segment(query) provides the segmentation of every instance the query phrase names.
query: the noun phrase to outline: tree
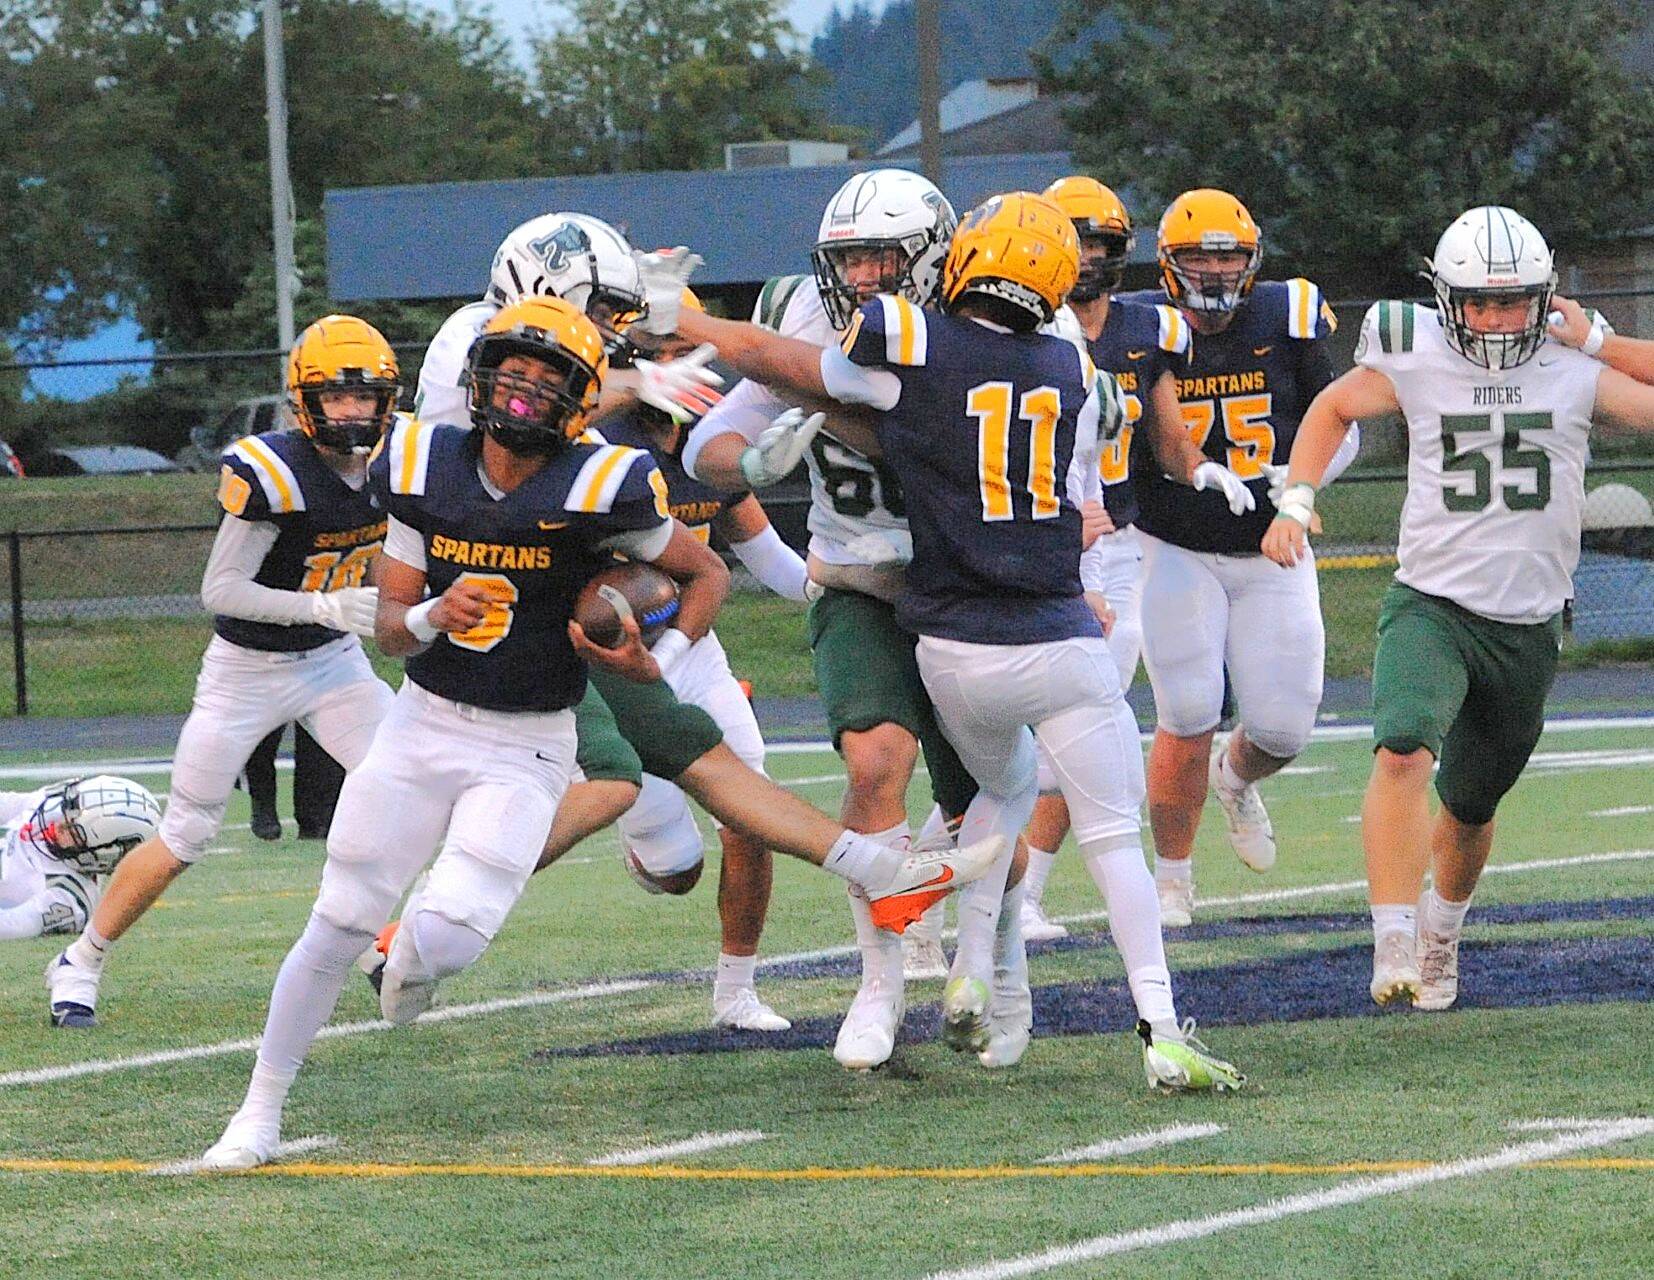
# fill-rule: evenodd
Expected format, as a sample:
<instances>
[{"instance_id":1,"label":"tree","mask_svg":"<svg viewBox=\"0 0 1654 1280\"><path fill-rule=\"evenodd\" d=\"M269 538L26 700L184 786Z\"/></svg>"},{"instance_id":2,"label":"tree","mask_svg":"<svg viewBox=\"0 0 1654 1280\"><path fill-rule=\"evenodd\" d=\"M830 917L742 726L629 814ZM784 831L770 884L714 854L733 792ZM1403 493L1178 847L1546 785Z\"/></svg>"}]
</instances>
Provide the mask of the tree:
<instances>
[{"instance_id":1,"label":"tree","mask_svg":"<svg viewBox=\"0 0 1654 1280\"><path fill-rule=\"evenodd\" d=\"M1086 169L1134 192L1146 210L1193 186L1218 186L1239 194L1265 225L1268 246L1302 268L1372 290L1416 292L1412 274L1449 220L1471 204L1505 202L1531 217L1555 245L1645 222L1654 167L1654 90L1632 80L1618 57L1633 26L1629 7L1620 0L1575 0L1565 5L1512 6L1503 0L1208 0L1172 9L1151 0L1068 0L1067 22L1041 59L1047 85L1084 98L1069 120L1078 135L1077 158ZM1117 20L1120 30L1106 41L1083 32L1100 17Z\"/></svg>"},{"instance_id":2,"label":"tree","mask_svg":"<svg viewBox=\"0 0 1654 1280\"><path fill-rule=\"evenodd\" d=\"M811 74L803 57L789 48L793 30L779 14L779 0L572 0L567 24L537 47L538 72L552 135L558 142L555 170L569 173L721 167L723 143L781 137L822 137L825 130L806 103Z\"/></svg>"}]
</instances>

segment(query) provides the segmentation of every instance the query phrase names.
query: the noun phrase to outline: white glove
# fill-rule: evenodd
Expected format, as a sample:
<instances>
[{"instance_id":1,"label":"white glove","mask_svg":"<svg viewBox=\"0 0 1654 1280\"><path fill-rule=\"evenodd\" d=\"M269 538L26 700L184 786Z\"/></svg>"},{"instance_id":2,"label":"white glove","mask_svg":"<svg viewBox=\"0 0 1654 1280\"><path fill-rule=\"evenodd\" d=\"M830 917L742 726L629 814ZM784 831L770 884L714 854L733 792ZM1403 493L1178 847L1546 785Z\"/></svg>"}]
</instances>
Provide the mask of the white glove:
<instances>
[{"instance_id":1,"label":"white glove","mask_svg":"<svg viewBox=\"0 0 1654 1280\"><path fill-rule=\"evenodd\" d=\"M1277 464L1262 464L1260 470L1269 483L1267 495L1272 505L1279 507L1284 492L1290 466Z\"/></svg>"},{"instance_id":2,"label":"white glove","mask_svg":"<svg viewBox=\"0 0 1654 1280\"><path fill-rule=\"evenodd\" d=\"M649 651L656 661L663 679L676 664L692 648L692 642L684 632L675 628L668 628L659 637Z\"/></svg>"},{"instance_id":3,"label":"white glove","mask_svg":"<svg viewBox=\"0 0 1654 1280\"><path fill-rule=\"evenodd\" d=\"M369 637L374 635L378 596L377 587L351 587L324 593L310 593L312 621L333 630Z\"/></svg>"},{"instance_id":4,"label":"white glove","mask_svg":"<svg viewBox=\"0 0 1654 1280\"><path fill-rule=\"evenodd\" d=\"M703 344L681 359L664 362L639 359L633 362L639 377L637 395L639 400L667 414L681 426L703 415L709 407L706 389L723 385L724 378L706 365L718 355L712 344Z\"/></svg>"},{"instance_id":5,"label":"white glove","mask_svg":"<svg viewBox=\"0 0 1654 1280\"><path fill-rule=\"evenodd\" d=\"M806 417L803 408L791 408L779 415L759 436L757 442L743 451L740 457L740 467L751 488L758 489L773 484L787 476L798 464L825 420L825 413L817 412Z\"/></svg>"},{"instance_id":6,"label":"white glove","mask_svg":"<svg viewBox=\"0 0 1654 1280\"><path fill-rule=\"evenodd\" d=\"M1240 477L1227 468L1209 460L1199 464L1191 476L1191 487L1197 491L1203 491L1209 488L1221 490L1232 513L1237 517L1256 508L1255 498Z\"/></svg>"},{"instance_id":7,"label":"white glove","mask_svg":"<svg viewBox=\"0 0 1654 1280\"><path fill-rule=\"evenodd\" d=\"M676 331L681 308L683 292L691 275L705 260L682 245L676 248L649 253L634 251L645 301L645 314L635 325L644 332L664 336Z\"/></svg>"}]
</instances>

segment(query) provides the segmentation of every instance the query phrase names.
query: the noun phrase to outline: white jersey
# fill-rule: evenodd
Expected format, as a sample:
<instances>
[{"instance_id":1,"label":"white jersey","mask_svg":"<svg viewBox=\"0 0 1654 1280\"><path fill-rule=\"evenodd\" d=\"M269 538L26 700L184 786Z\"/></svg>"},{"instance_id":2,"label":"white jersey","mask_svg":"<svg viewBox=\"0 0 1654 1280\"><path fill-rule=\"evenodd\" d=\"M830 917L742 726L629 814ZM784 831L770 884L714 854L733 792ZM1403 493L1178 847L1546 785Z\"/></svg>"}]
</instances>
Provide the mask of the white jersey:
<instances>
[{"instance_id":1,"label":"white jersey","mask_svg":"<svg viewBox=\"0 0 1654 1280\"><path fill-rule=\"evenodd\" d=\"M904 564L911 560L912 546L898 479L882 460L871 459L823 434L817 434L806 457L812 500L806 523L811 535L808 552L825 563L841 565ZM839 340L810 277L783 277L766 286L754 315L754 323L766 323L784 336L826 347L837 347ZM695 459L704 441L733 431L751 442L792 402L750 379L742 382L696 425L684 450L685 463L693 475ZM775 307L772 298L785 299Z\"/></svg>"},{"instance_id":2,"label":"white jersey","mask_svg":"<svg viewBox=\"0 0 1654 1280\"><path fill-rule=\"evenodd\" d=\"M31 937L45 934L76 931L83 928L100 893L94 879L51 856L39 843L29 824L48 791L42 789L29 793L0 793L0 939Z\"/></svg>"},{"instance_id":3,"label":"white jersey","mask_svg":"<svg viewBox=\"0 0 1654 1280\"><path fill-rule=\"evenodd\" d=\"M414 414L421 421L428 424L447 423L463 427L471 426L468 391L463 381L466 360L471 346L489 320L502 309L498 304L484 300L460 307L444 321L426 350L419 375Z\"/></svg>"},{"instance_id":4,"label":"white jersey","mask_svg":"<svg viewBox=\"0 0 1654 1280\"><path fill-rule=\"evenodd\" d=\"M1572 573L1579 559L1589 428L1602 364L1548 339L1533 358L1512 370L1485 371L1451 349L1435 309L1403 302L1378 302L1367 311L1356 350L1356 363L1383 373L1393 384L1407 424L1409 440L1408 485L1401 521L1398 580L1420 592L1445 598L1494 621L1529 624L1553 618L1572 595Z\"/></svg>"}]
</instances>

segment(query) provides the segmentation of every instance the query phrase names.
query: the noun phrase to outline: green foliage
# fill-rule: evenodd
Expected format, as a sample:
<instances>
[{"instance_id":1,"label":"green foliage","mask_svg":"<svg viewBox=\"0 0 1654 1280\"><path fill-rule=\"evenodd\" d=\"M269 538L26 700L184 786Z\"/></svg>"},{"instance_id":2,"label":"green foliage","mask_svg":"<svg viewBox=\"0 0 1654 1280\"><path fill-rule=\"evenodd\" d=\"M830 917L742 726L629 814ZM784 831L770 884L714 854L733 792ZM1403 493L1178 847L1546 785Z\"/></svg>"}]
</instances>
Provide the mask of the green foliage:
<instances>
[{"instance_id":1,"label":"green foliage","mask_svg":"<svg viewBox=\"0 0 1654 1280\"><path fill-rule=\"evenodd\" d=\"M1516 8L1502 0L1209 0L1196 7L1169 8L1152 0L1068 0L1067 23L1042 65L1049 87L1082 95L1072 119L1084 167L1157 203L1195 186L1221 186L1242 197L1266 226L1269 247L1301 268L1335 279L1359 274L1367 289L1412 290L1412 272L1454 215L1474 204L1501 201L1529 214L1555 245L1647 221L1654 168L1654 88L1631 77L1620 59L1632 22L1632 6L1611 0ZM1101 18L1114 38L1082 34Z\"/></svg>"}]
</instances>

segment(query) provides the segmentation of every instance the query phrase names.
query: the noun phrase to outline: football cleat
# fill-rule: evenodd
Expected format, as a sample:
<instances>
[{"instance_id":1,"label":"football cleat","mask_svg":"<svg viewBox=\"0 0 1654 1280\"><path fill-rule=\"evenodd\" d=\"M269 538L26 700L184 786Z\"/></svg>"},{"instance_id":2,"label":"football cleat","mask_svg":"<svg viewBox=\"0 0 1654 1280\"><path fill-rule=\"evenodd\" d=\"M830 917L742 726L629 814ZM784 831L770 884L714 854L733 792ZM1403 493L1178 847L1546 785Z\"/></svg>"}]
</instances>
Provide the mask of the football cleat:
<instances>
[{"instance_id":1,"label":"football cleat","mask_svg":"<svg viewBox=\"0 0 1654 1280\"><path fill-rule=\"evenodd\" d=\"M1005 850L1006 842L1002 836L991 836L966 847L911 851L889 884L877 890L864 886L872 921L878 927L901 933L935 903L987 873Z\"/></svg>"},{"instance_id":2,"label":"football cleat","mask_svg":"<svg viewBox=\"0 0 1654 1280\"><path fill-rule=\"evenodd\" d=\"M1046 914L1042 904L1025 896L1020 909L1020 928L1024 941L1035 942L1060 940L1070 936L1069 930L1063 925L1050 919Z\"/></svg>"},{"instance_id":3,"label":"football cleat","mask_svg":"<svg viewBox=\"0 0 1654 1280\"><path fill-rule=\"evenodd\" d=\"M989 1031L987 1016L991 995L988 984L977 978L962 977L951 980L944 989L942 1042L955 1051L970 1051L980 1053L988 1047Z\"/></svg>"},{"instance_id":4,"label":"football cleat","mask_svg":"<svg viewBox=\"0 0 1654 1280\"><path fill-rule=\"evenodd\" d=\"M978 1054L979 1062L987 1069L1003 1069L1018 1065L1030 1042L1032 1019L1031 995L1025 967L1018 974L996 972L987 1020L987 1044Z\"/></svg>"},{"instance_id":5,"label":"football cleat","mask_svg":"<svg viewBox=\"0 0 1654 1280\"><path fill-rule=\"evenodd\" d=\"M1191 924L1194 901L1192 878L1173 880L1156 880L1156 888L1160 906L1161 924L1163 928L1181 928Z\"/></svg>"},{"instance_id":6,"label":"football cleat","mask_svg":"<svg viewBox=\"0 0 1654 1280\"><path fill-rule=\"evenodd\" d=\"M760 1032L778 1032L791 1029L791 1021L777 1013L760 999L752 987L735 988L726 998L715 991L713 1026L717 1027Z\"/></svg>"},{"instance_id":7,"label":"football cleat","mask_svg":"<svg viewBox=\"0 0 1654 1280\"><path fill-rule=\"evenodd\" d=\"M376 996L380 993L387 956L393 938L400 926L400 920L393 920L380 931L371 945L357 958L356 965L365 975Z\"/></svg>"},{"instance_id":8,"label":"football cleat","mask_svg":"<svg viewBox=\"0 0 1654 1280\"><path fill-rule=\"evenodd\" d=\"M278 816L272 811L256 810L250 818L249 829L254 837L264 841L276 841L282 838L282 827Z\"/></svg>"},{"instance_id":9,"label":"football cleat","mask_svg":"<svg viewBox=\"0 0 1654 1280\"><path fill-rule=\"evenodd\" d=\"M1209 768L1210 786L1226 817L1229 841L1236 854L1247 867L1256 872L1267 872L1276 862L1276 848L1271 821L1255 785L1250 784L1238 790L1229 788L1222 777L1222 753L1213 755Z\"/></svg>"},{"instance_id":10,"label":"football cleat","mask_svg":"<svg viewBox=\"0 0 1654 1280\"><path fill-rule=\"evenodd\" d=\"M201 1158L200 1167L203 1172L240 1172L266 1164L271 1160L279 1144L279 1117L259 1120L242 1109L233 1116L222 1136Z\"/></svg>"},{"instance_id":11,"label":"football cleat","mask_svg":"<svg viewBox=\"0 0 1654 1280\"><path fill-rule=\"evenodd\" d=\"M1455 1003L1458 991L1459 934L1439 934L1424 928L1421 921L1417 939L1418 986L1412 1001L1414 1008L1429 1011L1444 1011Z\"/></svg>"},{"instance_id":12,"label":"football cleat","mask_svg":"<svg viewBox=\"0 0 1654 1280\"><path fill-rule=\"evenodd\" d=\"M946 977L948 972L948 962L939 939L920 934L916 928L911 927L902 936L903 978L908 981L932 980Z\"/></svg>"},{"instance_id":13,"label":"football cleat","mask_svg":"<svg viewBox=\"0 0 1654 1280\"><path fill-rule=\"evenodd\" d=\"M1412 935L1402 931L1390 931L1379 936L1375 941L1373 971L1369 990L1373 1000L1382 1007L1410 1003L1416 999L1420 988L1420 972L1415 952L1415 941Z\"/></svg>"},{"instance_id":14,"label":"football cleat","mask_svg":"<svg viewBox=\"0 0 1654 1280\"><path fill-rule=\"evenodd\" d=\"M905 1011L905 996L899 985L873 979L863 984L857 993L838 1031L833 1052L836 1060L848 1070L867 1071L880 1067L890 1059Z\"/></svg>"},{"instance_id":15,"label":"football cleat","mask_svg":"<svg viewBox=\"0 0 1654 1280\"><path fill-rule=\"evenodd\" d=\"M78 1030L97 1026L95 1010L101 974L73 962L64 950L50 961L44 972L50 1000L50 1015L53 1026Z\"/></svg>"},{"instance_id":16,"label":"football cleat","mask_svg":"<svg viewBox=\"0 0 1654 1280\"><path fill-rule=\"evenodd\" d=\"M1194 1034L1194 1019L1186 1019L1176 1034L1155 1034L1146 1020L1139 1020L1136 1032L1142 1040L1145 1076L1151 1089L1158 1092L1231 1091L1239 1089L1247 1078L1233 1065L1215 1057Z\"/></svg>"}]
</instances>

